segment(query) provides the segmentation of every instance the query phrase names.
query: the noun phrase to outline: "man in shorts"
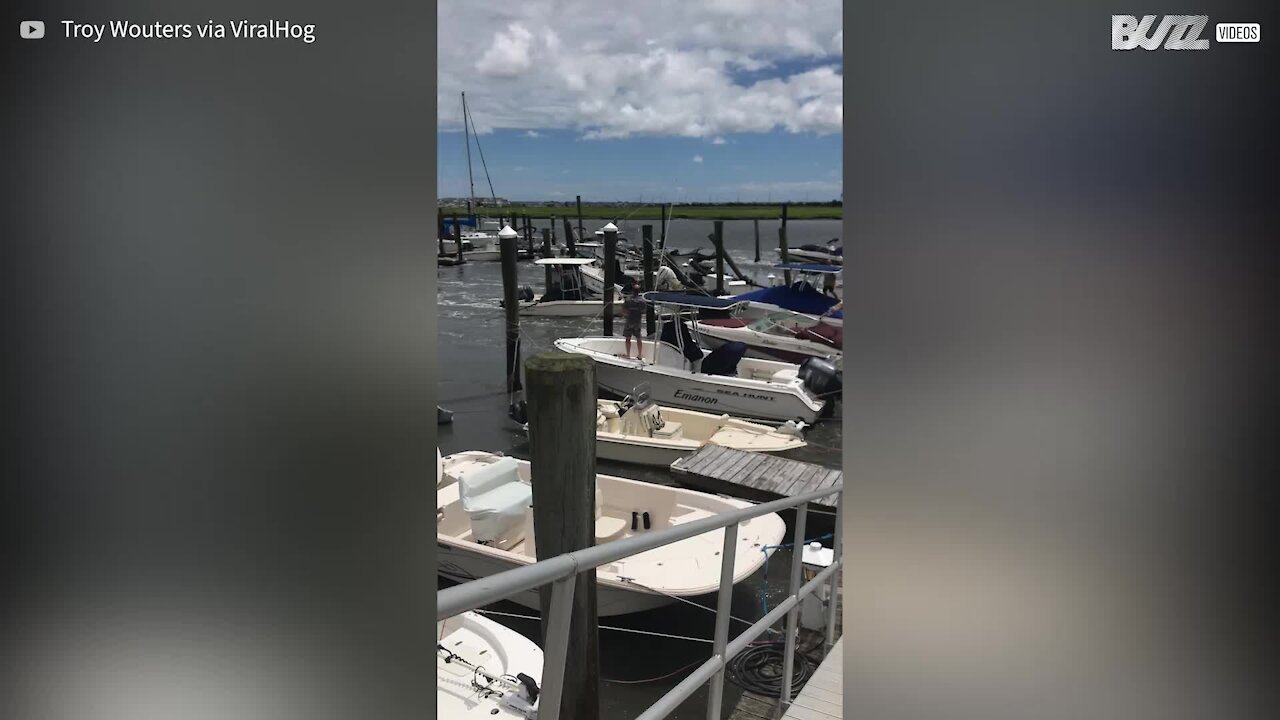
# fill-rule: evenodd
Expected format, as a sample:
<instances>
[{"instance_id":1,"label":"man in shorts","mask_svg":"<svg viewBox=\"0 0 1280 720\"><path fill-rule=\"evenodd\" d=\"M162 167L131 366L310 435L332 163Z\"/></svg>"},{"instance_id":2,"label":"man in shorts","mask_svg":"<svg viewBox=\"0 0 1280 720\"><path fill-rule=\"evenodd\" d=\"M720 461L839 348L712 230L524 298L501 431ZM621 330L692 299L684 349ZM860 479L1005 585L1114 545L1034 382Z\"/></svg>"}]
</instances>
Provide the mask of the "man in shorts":
<instances>
[{"instance_id":1,"label":"man in shorts","mask_svg":"<svg viewBox=\"0 0 1280 720\"><path fill-rule=\"evenodd\" d=\"M640 295L638 282L632 279L625 288L625 298L623 303L624 325L623 332L625 340L625 347L626 357L631 358L631 339L635 336L637 347L636 359L642 359L643 352L641 326L645 314L646 304Z\"/></svg>"}]
</instances>

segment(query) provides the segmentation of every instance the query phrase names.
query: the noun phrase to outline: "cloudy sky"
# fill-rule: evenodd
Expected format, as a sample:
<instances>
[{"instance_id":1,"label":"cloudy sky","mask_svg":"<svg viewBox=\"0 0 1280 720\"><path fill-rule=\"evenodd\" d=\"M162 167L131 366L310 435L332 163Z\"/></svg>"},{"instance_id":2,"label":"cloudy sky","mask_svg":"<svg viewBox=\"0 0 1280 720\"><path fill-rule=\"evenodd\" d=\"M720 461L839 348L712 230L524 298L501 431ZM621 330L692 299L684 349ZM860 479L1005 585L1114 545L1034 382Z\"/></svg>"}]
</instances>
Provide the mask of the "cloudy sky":
<instances>
[{"instance_id":1,"label":"cloudy sky","mask_svg":"<svg viewBox=\"0 0 1280 720\"><path fill-rule=\"evenodd\" d=\"M841 195L841 129L843 118L841 4L832 0L566 0L443 0L439 1L438 145L440 196L464 196L468 193L460 95L464 90L497 196L515 199L571 199L577 193L590 200L829 200ZM489 194L481 161L472 145L477 195Z\"/></svg>"}]
</instances>

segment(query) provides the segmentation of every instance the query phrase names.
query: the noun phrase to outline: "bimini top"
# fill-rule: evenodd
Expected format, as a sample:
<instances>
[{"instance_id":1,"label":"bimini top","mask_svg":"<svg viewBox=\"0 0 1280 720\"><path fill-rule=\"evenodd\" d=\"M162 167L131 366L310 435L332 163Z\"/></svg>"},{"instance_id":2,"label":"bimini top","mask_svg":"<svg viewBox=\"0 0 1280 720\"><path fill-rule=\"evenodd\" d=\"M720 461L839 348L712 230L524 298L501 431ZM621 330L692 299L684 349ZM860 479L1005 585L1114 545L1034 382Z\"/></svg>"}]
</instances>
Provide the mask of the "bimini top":
<instances>
[{"instance_id":1,"label":"bimini top","mask_svg":"<svg viewBox=\"0 0 1280 720\"><path fill-rule=\"evenodd\" d=\"M795 283L801 287L775 286L733 296L735 301L750 301L776 305L785 309L806 314L821 315L827 311L839 301L819 292L807 283ZM831 317L842 318L842 311L833 312Z\"/></svg>"},{"instance_id":2,"label":"bimini top","mask_svg":"<svg viewBox=\"0 0 1280 720\"><path fill-rule=\"evenodd\" d=\"M842 266L836 266L824 264L788 263L781 263L773 265L774 269L791 270L809 273L830 274L843 272Z\"/></svg>"},{"instance_id":3,"label":"bimini top","mask_svg":"<svg viewBox=\"0 0 1280 720\"><path fill-rule=\"evenodd\" d=\"M745 304L746 301L735 298L720 298L701 295L696 295L674 292L651 292L644 293L641 297L652 304L659 304L721 310L727 310Z\"/></svg>"},{"instance_id":4,"label":"bimini top","mask_svg":"<svg viewBox=\"0 0 1280 720\"><path fill-rule=\"evenodd\" d=\"M575 265L579 266L593 263L596 260L589 258L558 257L554 258L543 258L535 260L535 264L540 265Z\"/></svg>"}]
</instances>

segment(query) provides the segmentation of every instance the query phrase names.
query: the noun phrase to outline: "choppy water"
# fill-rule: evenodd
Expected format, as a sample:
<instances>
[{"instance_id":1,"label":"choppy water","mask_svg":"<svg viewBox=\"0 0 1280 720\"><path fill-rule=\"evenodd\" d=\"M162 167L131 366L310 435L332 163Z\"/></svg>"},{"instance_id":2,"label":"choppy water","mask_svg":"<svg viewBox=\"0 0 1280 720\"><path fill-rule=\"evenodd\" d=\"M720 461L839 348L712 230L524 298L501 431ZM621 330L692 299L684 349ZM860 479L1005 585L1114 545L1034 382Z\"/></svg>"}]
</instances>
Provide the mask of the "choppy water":
<instances>
[{"instance_id":1,"label":"choppy water","mask_svg":"<svg viewBox=\"0 0 1280 720\"><path fill-rule=\"evenodd\" d=\"M506 415L503 313L497 303L502 293L500 262L478 262L438 269L439 403L454 412L454 424L439 427L440 450L446 454L466 450L498 451L528 459L525 435ZM634 680L659 677L710 656L710 644L600 630L602 676L608 680ZM604 619L603 624L689 636L711 638L715 614L683 603L643 613ZM790 556L784 549L769 560L767 585L762 571L734 588L733 615L752 622L762 616L764 588L771 607L783 598ZM776 257L777 222L760 221L762 264L752 263L754 248L752 221L726 221L725 245L744 272L763 281ZM605 682L602 688L602 711L605 718L632 718L686 676L685 671L658 682L641 684ZM600 318L521 318L522 355L551 350L556 338L601 333ZM840 466L840 424L830 419L805 433L810 446L787 456L832 467ZM794 246L807 243L821 244L840 235L840 221L793 221L788 224L789 243ZM705 237L712 232L712 222L676 220L669 229L668 247L712 249ZM669 470L599 461L599 472L664 484L676 484ZM702 689L670 717L678 719L704 718L706 694ZM529 262L519 263L520 284L540 289L545 271ZM496 617L492 618L538 641L539 626L536 621ZM727 681L724 714L727 718L741 691ZM509 603L497 603L489 609L531 615L531 610ZM641 223L624 222L620 228L632 239L639 240ZM731 636L745 629L745 624L732 623ZM588 233L596 226L584 220ZM701 601L713 607L714 597Z\"/></svg>"}]
</instances>

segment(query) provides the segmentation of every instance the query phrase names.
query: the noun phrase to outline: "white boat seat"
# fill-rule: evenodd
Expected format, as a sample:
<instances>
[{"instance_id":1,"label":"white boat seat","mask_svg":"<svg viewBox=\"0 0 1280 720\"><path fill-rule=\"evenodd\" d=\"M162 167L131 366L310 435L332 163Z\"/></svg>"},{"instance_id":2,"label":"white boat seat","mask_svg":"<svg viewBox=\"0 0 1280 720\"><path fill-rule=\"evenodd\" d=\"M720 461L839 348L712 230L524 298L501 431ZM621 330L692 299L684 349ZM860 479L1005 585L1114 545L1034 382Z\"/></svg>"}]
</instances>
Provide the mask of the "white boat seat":
<instances>
[{"instance_id":1,"label":"white boat seat","mask_svg":"<svg viewBox=\"0 0 1280 720\"><path fill-rule=\"evenodd\" d=\"M523 540L525 514L532 501L532 488L520 481L517 462L513 458L503 457L493 462L458 473L458 483L462 508L469 516L473 538L476 542L503 549L508 549Z\"/></svg>"}]
</instances>

